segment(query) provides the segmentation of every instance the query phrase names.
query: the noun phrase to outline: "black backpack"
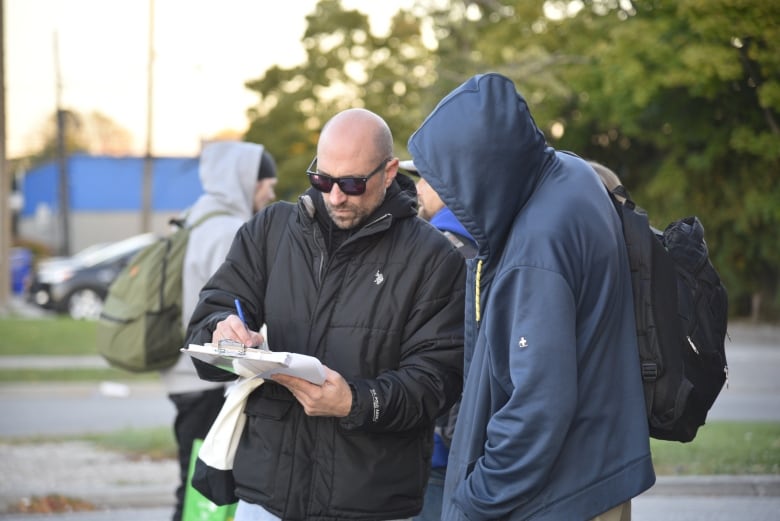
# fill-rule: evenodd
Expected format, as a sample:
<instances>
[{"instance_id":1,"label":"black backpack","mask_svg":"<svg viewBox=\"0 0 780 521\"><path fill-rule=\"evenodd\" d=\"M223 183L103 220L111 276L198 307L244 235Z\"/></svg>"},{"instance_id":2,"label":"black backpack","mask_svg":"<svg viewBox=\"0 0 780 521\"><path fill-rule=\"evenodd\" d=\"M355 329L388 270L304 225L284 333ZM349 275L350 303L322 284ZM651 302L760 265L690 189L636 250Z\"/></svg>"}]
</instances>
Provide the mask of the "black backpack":
<instances>
[{"instance_id":1,"label":"black backpack","mask_svg":"<svg viewBox=\"0 0 780 521\"><path fill-rule=\"evenodd\" d=\"M729 376L725 351L725 338L727 333L728 299L727 292L709 258L702 224L696 216L688 217L673 222L662 232L651 227L646 212L635 204L624 187L618 186L610 194L621 219L630 264L637 335L650 435L656 439L686 442L693 440ZM621 205L616 196L622 196L625 200Z\"/></svg>"}]
</instances>

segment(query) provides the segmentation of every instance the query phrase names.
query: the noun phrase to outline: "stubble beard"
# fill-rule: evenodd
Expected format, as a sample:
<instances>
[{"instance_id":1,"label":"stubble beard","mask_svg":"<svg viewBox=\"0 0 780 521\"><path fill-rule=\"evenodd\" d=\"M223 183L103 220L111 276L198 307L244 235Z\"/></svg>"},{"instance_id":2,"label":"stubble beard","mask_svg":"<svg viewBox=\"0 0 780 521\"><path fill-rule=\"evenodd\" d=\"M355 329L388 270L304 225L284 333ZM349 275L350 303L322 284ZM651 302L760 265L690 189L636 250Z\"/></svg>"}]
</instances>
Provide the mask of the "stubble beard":
<instances>
[{"instance_id":1,"label":"stubble beard","mask_svg":"<svg viewBox=\"0 0 780 521\"><path fill-rule=\"evenodd\" d=\"M345 203L335 208L326 202L326 209L331 219L336 225L340 229L346 230L354 228L362 222L366 218L366 214L358 206ZM348 210L349 214L341 213L336 213L336 210Z\"/></svg>"},{"instance_id":2,"label":"stubble beard","mask_svg":"<svg viewBox=\"0 0 780 521\"><path fill-rule=\"evenodd\" d=\"M386 195L386 189L383 190L380 200L371 209L357 204L350 204L348 201L336 207L332 206L328 201L327 198L323 198L326 209L331 219L339 229L347 230L355 228L364 223L368 216L378 208L384 202ZM348 210L347 214L337 214L335 210Z\"/></svg>"}]
</instances>

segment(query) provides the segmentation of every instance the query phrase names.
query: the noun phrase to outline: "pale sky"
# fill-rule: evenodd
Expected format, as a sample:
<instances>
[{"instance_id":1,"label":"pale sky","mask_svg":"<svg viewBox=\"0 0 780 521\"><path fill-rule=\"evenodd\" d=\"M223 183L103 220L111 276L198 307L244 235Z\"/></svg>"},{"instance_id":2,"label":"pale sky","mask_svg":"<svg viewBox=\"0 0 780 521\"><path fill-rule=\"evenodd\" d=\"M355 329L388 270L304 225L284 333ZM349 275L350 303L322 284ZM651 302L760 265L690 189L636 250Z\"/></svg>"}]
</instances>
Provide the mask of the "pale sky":
<instances>
[{"instance_id":1,"label":"pale sky","mask_svg":"<svg viewBox=\"0 0 780 521\"><path fill-rule=\"evenodd\" d=\"M5 6L6 125L8 158L14 158L38 147L36 134L57 108L56 68L59 61L62 106L80 113L101 112L132 133L135 153L143 154L146 137L149 0L2 0ZM197 155L201 140L226 129L245 130L247 123L245 112L258 98L243 87L245 81L259 78L270 65L293 66L306 57L300 42L306 27L305 16L311 13L318 0L154 0L155 49L152 148L153 155ZM342 5L368 13L375 33L386 34L390 18L401 7L410 7L414 0L342 0ZM60 59L55 59L55 39Z\"/></svg>"}]
</instances>

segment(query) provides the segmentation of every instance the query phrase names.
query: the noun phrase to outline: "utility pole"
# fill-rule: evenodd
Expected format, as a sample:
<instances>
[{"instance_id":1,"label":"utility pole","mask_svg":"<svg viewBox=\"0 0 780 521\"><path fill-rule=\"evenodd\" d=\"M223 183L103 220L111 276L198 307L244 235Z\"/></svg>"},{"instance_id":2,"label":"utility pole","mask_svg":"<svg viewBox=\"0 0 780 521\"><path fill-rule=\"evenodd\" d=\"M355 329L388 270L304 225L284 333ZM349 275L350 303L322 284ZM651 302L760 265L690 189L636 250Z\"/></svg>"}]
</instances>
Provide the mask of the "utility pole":
<instances>
[{"instance_id":1,"label":"utility pole","mask_svg":"<svg viewBox=\"0 0 780 521\"><path fill-rule=\"evenodd\" d=\"M10 308L10 286L11 268L10 264L11 234L12 230L11 221L10 199L11 189L11 177L6 160L6 116L5 112L6 102L5 79L5 50L4 7L4 0L0 0L0 222L2 222L2 229L0 233L0 314L5 314Z\"/></svg>"},{"instance_id":2,"label":"utility pole","mask_svg":"<svg viewBox=\"0 0 780 521\"><path fill-rule=\"evenodd\" d=\"M59 251L61 255L66 256L70 254L70 225L69 184L67 163L66 140L66 120L67 112L62 107L61 95L62 91L62 84L59 57L58 36L55 31L54 38L54 49L56 84L56 116L57 138L57 156L59 171L59 214L61 226L61 239Z\"/></svg>"},{"instance_id":3,"label":"utility pole","mask_svg":"<svg viewBox=\"0 0 780 521\"><path fill-rule=\"evenodd\" d=\"M144 164L142 186L142 232L151 232L152 210L153 159L152 153L153 107L153 79L154 57L154 0L149 0L149 7L148 61L147 84L147 107L146 138Z\"/></svg>"}]
</instances>

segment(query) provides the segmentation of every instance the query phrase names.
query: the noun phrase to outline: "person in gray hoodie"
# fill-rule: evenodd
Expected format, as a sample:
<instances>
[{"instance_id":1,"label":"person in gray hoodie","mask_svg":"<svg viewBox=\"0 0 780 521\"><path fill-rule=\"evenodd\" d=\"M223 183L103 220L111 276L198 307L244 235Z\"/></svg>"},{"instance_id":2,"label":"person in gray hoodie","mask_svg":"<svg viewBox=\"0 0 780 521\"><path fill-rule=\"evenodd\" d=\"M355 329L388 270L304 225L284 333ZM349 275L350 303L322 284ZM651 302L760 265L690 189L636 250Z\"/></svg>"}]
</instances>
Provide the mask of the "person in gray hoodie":
<instances>
[{"instance_id":1,"label":"person in gray hoodie","mask_svg":"<svg viewBox=\"0 0 780 521\"><path fill-rule=\"evenodd\" d=\"M251 216L275 199L276 167L273 156L261 144L233 141L216 141L205 144L200 155L199 176L204 192L186 213L186 224L190 225L208 214L213 215L191 230L184 261L182 295L182 323L185 329L198 302L200 290L225 259L236 232ZM173 521L181 520L188 469L194 440L204 438L224 403L225 384L200 379L189 356L183 354L174 366L160 373L169 396L176 409L174 428L180 464L180 482L177 488Z\"/></svg>"},{"instance_id":2,"label":"person in gray hoodie","mask_svg":"<svg viewBox=\"0 0 780 521\"><path fill-rule=\"evenodd\" d=\"M630 500L655 483L635 331L630 273L620 220L598 176L584 159L550 148L511 80L496 73L472 77L444 98L407 143L416 167L479 245L476 257L468 262L464 358L464 386L459 417L455 430L446 473L442 519L449 520L630 520Z\"/></svg>"}]
</instances>

